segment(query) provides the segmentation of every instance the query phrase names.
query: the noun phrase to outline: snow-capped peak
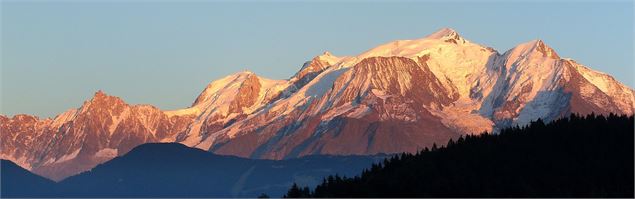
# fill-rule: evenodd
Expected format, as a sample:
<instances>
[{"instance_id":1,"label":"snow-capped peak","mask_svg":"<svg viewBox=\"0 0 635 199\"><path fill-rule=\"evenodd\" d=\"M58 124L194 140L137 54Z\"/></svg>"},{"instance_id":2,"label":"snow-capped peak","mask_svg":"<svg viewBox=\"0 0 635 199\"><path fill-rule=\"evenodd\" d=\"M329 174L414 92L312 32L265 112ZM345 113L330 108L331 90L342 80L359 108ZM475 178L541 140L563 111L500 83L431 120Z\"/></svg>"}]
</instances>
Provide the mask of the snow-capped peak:
<instances>
[{"instance_id":1,"label":"snow-capped peak","mask_svg":"<svg viewBox=\"0 0 635 199\"><path fill-rule=\"evenodd\" d=\"M255 75L255 73L249 70L244 70L240 72L238 72L232 75L233 76L249 75Z\"/></svg>"},{"instance_id":2,"label":"snow-capped peak","mask_svg":"<svg viewBox=\"0 0 635 199\"><path fill-rule=\"evenodd\" d=\"M225 105L229 106L235 99L243 97L246 95L255 95L256 100L266 100L260 98L271 97L266 95L273 95L273 90L272 93L263 93L272 89L278 91L284 89L282 87L286 81L280 80L272 80L261 77L250 71L244 70L246 71L239 72L209 83L192 105L192 108L197 108L201 110L207 109L211 106L215 107L220 110Z\"/></svg>"},{"instance_id":3,"label":"snow-capped peak","mask_svg":"<svg viewBox=\"0 0 635 199\"><path fill-rule=\"evenodd\" d=\"M425 38L432 39L440 39L446 37L452 37L459 36L459 35L454 29L448 28L443 28L439 30L425 37Z\"/></svg>"},{"instance_id":4,"label":"snow-capped peak","mask_svg":"<svg viewBox=\"0 0 635 199\"><path fill-rule=\"evenodd\" d=\"M478 44L472 43L460 36L455 30L448 28L444 28L423 38L408 40L396 40L378 46L362 53L354 57L344 57L338 64L339 67L349 67L354 65L366 58L373 57L391 57L395 56L400 57L410 58L416 61L421 56L433 54L439 54L443 57L447 53L463 52L466 49L473 49L477 51L492 51Z\"/></svg>"},{"instance_id":5,"label":"snow-capped peak","mask_svg":"<svg viewBox=\"0 0 635 199\"><path fill-rule=\"evenodd\" d=\"M543 56L541 57L546 57L554 59L560 59L559 55L550 47L541 40L540 39L536 39L519 45L509 51L508 50L508 54L516 54L524 56L527 56L535 53L539 53Z\"/></svg>"},{"instance_id":6,"label":"snow-capped peak","mask_svg":"<svg viewBox=\"0 0 635 199\"><path fill-rule=\"evenodd\" d=\"M558 59L560 58L553 48L552 48L545 44L542 40L538 39L533 41L535 43L534 48L536 51L541 52L544 56L556 59Z\"/></svg>"},{"instance_id":7,"label":"snow-capped peak","mask_svg":"<svg viewBox=\"0 0 635 199\"><path fill-rule=\"evenodd\" d=\"M327 51L325 51L322 55L318 56L317 55L317 60L318 59L325 62L329 65L332 65L340 61L342 59L338 57L333 55L331 52Z\"/></svg>"},{"instance_id":8,"label":"snow-capped peak","mask_svg":"<svg viewBox=\"0 0 635 199\"><path fill-rule=\"evenodd\" d=\"M447 42L458 44L461 44L466 43L466 40L461 37L456 31L450 28L442 28L436 32L429 35L424 38L425 39L441 40Z\"/></svg>"},{"instance_id":9,"label":"snow-capped peak","mask_svg":"<svg viewBox=\"0 0 635 199\"><path fill-rule=\"evenodd\" d=\"M234 90L238 88L242 83L244 81L252 75L256 75L253 72L246 70L239 72L214 81L208 84L201 94L198 97L192 105L192 107L205 104L216 99L216 98L212 97L220 94L222 90Z\"/></svg>"}]
</instances>

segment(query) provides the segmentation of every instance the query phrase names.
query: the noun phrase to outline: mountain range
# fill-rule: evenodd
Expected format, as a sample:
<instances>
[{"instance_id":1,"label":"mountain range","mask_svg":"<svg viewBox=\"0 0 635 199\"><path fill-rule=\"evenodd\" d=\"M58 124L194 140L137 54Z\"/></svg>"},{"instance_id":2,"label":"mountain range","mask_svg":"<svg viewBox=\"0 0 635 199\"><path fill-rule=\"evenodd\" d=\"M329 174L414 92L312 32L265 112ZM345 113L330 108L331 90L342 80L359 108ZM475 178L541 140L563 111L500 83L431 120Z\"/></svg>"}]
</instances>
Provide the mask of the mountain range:
<instances>
[{"instance_id":1,"label":"mountain range","mask_svg":"<svg viewBox=\"0 0 635 199\"><path fill-rule=\"evenodd\" d=\"M529 41L500 54L492 48L466 40L452 29L444 28L423 38L411 40L399 40L380 45L356 56L336 56L326 52L303 64L300 70L287 80L271 80L247 71L234 74L212 82L205 88L189 108L165 111L150 105L131 105L118 98L99 91L79 108L71 109L52 118L41 119L30 115L0 116L0 136L1 158L9 160L30 171L57 181L93 168L99 164L125 154L137 146L147 143L174 142L222 155L230 155L248 158L278 160L317 154L338 155L366 155L384 153L415 152L434 143L445 143L451 138L484 132L496 132L502 128L517 125L524 125L539 118L549 121L574 113L621 114L632 115L635 110L635 92L609 75L594 70L571 59L560 57L556 51L540 40Z\"/></svg>"}]
</instances>

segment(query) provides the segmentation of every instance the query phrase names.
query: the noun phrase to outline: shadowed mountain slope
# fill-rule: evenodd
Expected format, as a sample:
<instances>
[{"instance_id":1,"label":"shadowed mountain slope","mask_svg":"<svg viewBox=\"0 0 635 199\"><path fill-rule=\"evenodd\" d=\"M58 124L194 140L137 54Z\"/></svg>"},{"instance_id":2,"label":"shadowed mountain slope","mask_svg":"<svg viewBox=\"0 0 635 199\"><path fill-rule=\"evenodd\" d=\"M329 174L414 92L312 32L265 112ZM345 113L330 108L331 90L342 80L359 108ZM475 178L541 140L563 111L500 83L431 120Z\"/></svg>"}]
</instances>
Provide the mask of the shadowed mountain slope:
<instances>
[{"instance_id":1,"label":"shadowed mountain slope","mask_svg":"<svg viewBox=\"0 0 635 199\"><path fill-rule=\"evenodd\" d=\"M50 184L42 184L43 189L30 189L34 186L29 184L7 187L8 193L17 193L11 196L24 197L30 196L49 197L254 197L261 193L265 193L274 196L283 194L286 189L294 181L306 185L317 185L323 177L333 173L352 175L380 160L380 157L358 156L309 156L297 159L281 160L266 160L248 159L232 156L220 156L198 149L175 143L157 143L138 146L125 155L99 165L91 170L68 178L56 184L46 180ZM22 169L20 173L13 170L2 171L3 175L2 182L10 182L35 181L25 176L25 172L35 177L42 178Z\"/></svg>"}]
</instances>

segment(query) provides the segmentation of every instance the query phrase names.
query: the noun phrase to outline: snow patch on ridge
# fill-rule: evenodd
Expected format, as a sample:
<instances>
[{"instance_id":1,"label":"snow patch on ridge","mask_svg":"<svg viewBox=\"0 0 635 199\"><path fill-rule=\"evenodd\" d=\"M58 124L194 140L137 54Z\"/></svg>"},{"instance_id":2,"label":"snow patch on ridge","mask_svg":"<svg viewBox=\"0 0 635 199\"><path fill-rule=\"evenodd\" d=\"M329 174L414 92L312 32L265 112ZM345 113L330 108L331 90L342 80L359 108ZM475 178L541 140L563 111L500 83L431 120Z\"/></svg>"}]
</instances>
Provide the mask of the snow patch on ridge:
<instances>
[{"instance_id":1,"label":"snow patch on ridge","mask_svg":"<svg viewBox=\"0 0 635 199\"><path fill-rule=\"evenodd\" d=\"M112 158L117 156L118 154L118 149L108 148L104 148L95 153L95 157L100 158Z\"/></svg>"},{"instance_id":2,"label":"snow patch on ridge","mask_svg":"<svg viewBox=\"0 0 635 199\"><path fill-rule=\"evenodd\" d=\"M67 154L59 158L55 161L55 163L59 163L74 159L75 158L76 158L80 151L82 149L80 148L78 149L73 152L69 154Z\"/></svg>"},{"instance_id":3,"label":"snow patch on ridge","mask_svg":"<svg viewBox=\"0 0 635 199\"><path fill-rule=\"evenodd\" d=\"M305 92L305 96L310 96L318 98L322 97L332 86L336 79L342 74L347 71L349 70L345 69L336 69L338 70L333 70L322 73L325 75L321 75L315 78L318 81L311 81L316 83L311 83L306 85L308 89L307 88Z\"/></svg>"},{"instance_id":4,"label":"snow patch on ridge","mask_svg":"<svg viewBox=\"0 0 635 199\"><path fill-rule=\"evenodd\" d=\"M195 107L189 107L191 108L180 109L168 111L163 112L169 117L176 116L198 115L201 113L200 109L199 109Z\"/></svg>"},{"instance_id":5,"label":"snow patch on ridge","mask_svg":"<svg viewBox=\"0 0 635 199\"><path fill-rule=\"evenodd\" d=\"M372 89L371 91L374 95L383 100L385 100L392 95L388 94L384 91L377 89Z\"/></svg>"},{"instance_id":6,"label":"snow patch on ridge","mask_svg":"<svg viewBox=\"0 0 635 199\"><path fill-rule=\"evenodd\" d=\"M109 132L111 136L115 131L121 121L129 116L130 112L130 108L128 107L126 107L122 113L120 115L114 116L111 115L111 119L112 123L110 124L108 128L108 132Z\"/></svg>"},{"instance_id":7,"label":"snow patch on ridge","mask_svg":"<svg viewBox=\"0 0 635 199\"><path fill-rule=\"evenodd\" d=\"M328 121L333 119L334 117L342 115L354 108L352 104L351 103L347 103L341 106L329 109L325 114L321 116L321 120L324 121Z\"/></svg>"},{"instance_id":8,"label":"snow patch on ridge","mask_svg":"<svg viewBox=\"0 0 635 199\"><path fill-rule=\"evenodd\" d=\"M571 64L572 64L581 75L598 89L612 98L615 104L619 109L624 111L628 114L633 114L635 111L635 91L624 85L607 74L592 70L588 67L579 64L572 60L566 60ZM594 89L590 88L583 87L583 96L592 96ZM595 103L598 104L605 104L603 103Z\"/></svg>"},{"instance_id":9,"label":"snow patch on ridge","mask_svg":"<svg viewBox=\"0 0 635 199\"><path fill-rule=\"evenodd\" d=\"M372 111L372 109L371 108L367 106L362 104L346 115L351 118L361 118L371 113Z\"/></svg>"},{"instance_id":10,"label":"snow patch on ridge","mask_svg":"<svg viewBox=\"0 0 635 199\"><path fill-rule=\"evenodd\" d=\"M52 124L51 122L51 127L55 129L57 129L67 122L70 121L74 120L77 114L78 110L76 109L70 109L65 112L59 115L54 118Z\"/></svg>"}]
</instances>

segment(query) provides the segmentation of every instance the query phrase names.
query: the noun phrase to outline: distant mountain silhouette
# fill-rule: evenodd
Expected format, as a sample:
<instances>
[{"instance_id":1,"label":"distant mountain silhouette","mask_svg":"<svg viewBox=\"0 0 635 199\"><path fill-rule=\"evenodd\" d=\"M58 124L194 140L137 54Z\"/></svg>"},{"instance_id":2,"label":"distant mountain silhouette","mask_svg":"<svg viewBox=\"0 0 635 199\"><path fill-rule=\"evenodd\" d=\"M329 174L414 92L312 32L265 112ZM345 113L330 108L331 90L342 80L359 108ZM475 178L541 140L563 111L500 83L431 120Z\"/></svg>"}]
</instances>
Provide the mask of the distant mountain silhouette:
<instances>
[{"instance_id":1,"label":"distant mountain silhouette","mask_svg":"<svg viewBox=\"0 0 635 199\"><path fill-rule=\"evenodd\" d=\"M278 197L283 195L288 187L295 181L305 185L315 186L326 176L335 173L352 175L382 159L378 157L362 156L309 156L297 159L281 160L261 160L217 155L198 149L175 143L155 143L141 145L135 148L125 155L114 159L98 166L91 170L69 178L56 184L46 180L49 184L39 183L46 189L29 191L33 178L42 178L22 169L18 172L16 164L8 163L13 169L5 172L3 163L2 182L12 182L17 180L26 183L5 188L3 183L3 193L17 193L9 196L26 197L30 196L47 197L255 197L262 193Z\"/></svg>"},{"instance_id":2,"label":"distant mountain silhouette","mask_svg":"<svg viewBox=\"0 0 635 199\"><path fill-rule=\"evenodd\" d=\"M55 182L34 174L10 161L2 159L0 163L1 168L0 173L1 177L0 184L0 197L4 198L7 197L44 197L50 194L55 183Z\"/></svg>"},{"instance_id":3,"label":"distant mountain silhouette","mask_svg":"<svg viewBox=\"0 0 635 199\"><path fill-rule=\"evenodd\" d=\"M575 115L546 124L541 120L532 122L529 126L504 129L500 134L486 134L462 137L455 141L450 140L445 147L426 149L416 154L403 154L373 165L369 170L364 170L360 176L349 178L340 175L330 176L312 191L293 184L285 197L472 197L634 197L634 155L633 151L634 117L610 115L608 117L592 115L584 117Z\"/></svg>"}]
</instances>

